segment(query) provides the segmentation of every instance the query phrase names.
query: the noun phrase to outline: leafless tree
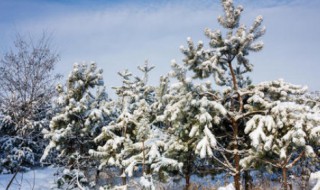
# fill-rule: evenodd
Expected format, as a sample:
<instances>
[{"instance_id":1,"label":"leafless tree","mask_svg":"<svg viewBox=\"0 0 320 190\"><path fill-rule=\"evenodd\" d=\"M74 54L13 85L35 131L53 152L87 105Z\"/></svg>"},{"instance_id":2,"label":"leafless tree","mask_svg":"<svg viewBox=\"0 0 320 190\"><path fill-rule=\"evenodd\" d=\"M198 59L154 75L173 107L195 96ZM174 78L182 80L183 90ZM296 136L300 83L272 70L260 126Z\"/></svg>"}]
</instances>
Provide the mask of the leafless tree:
<instances>
[{"instance_id":1,"label":"leafless tree","mask_svg":"<svg viewBox=\"0 0 320 190\"><path fill-rule=\"evenodd\" d=\"M54 85L56 81L61 75L54 75L54 69L59 60L59 55L51 48L50 39L46 33L43 33L41 37L36 42L31 37L25 38L18 34L14 43L14 48L12 49L3 56L0 61L0 102L3 108L4 106L7 113L11 113L12 121L17 122L18 125L25 124L25 119L29 119L33 118L42 105L49 102L55 91Z\"/></svg>"},{"instance_id":2,"label":"leafless tree","mask_svg":"<svg viewBox=\"0 0 320 190\"><path fill-rule=\"evenodd\" d=\"M51 100L55 93L55 83L61 76L54 73L54 69L59 60L59 56L57 52L53 50L50 39L45 32L38 40L34 40L32 37L26 38L18 34L15 39L13 48L3 55L0 59L0 164L0 172L9 170L13 173L18 170L22 170L26 167L31 167L39 164L40 159L47 141L43 137L41 132L44 127L48 127L49 123L51 106Z\"/></svg>"}]
</instances>

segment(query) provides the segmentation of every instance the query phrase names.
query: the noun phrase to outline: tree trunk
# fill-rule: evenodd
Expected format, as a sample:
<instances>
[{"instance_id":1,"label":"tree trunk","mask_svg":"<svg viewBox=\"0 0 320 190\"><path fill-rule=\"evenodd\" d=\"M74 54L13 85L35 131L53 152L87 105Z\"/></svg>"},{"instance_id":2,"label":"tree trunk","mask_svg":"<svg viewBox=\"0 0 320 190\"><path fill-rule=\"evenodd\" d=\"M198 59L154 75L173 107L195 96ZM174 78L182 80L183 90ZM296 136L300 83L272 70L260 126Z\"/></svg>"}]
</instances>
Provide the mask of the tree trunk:
<instances>
[{"instance_id":1,"label":"tree trunk","mask_svg":"<svg viewBox=\"0 0 320 190\"><path fill-rule=\"evenodd\" d=\"M122 183L122 185L126 185L126 177L121 177ZM123 172L124 174L124 169L121 169L121 171L120 175L122 176Z\"/></svg>"},{"instance_id":2,"label":"tree trunk","mask_svg":"<svg viewBox=\"0 0 320 190\"><path fill-rule=\"evenodd\" d=\"M307 190L308 186L308 182L310 177L310 173L311 173L309 169L305 166L303 164L302 168L301 179L301 187L300 185L301 190ZM304 161L305 163L305 160Z\"/></svg>"},{"instance_id":3,"label":"tree trunk","mask_svg":"<svg viewBox=\"0 0 320 190\"><path fill-rule=\"evenodd\" d=\"M192 161L192 154L193 153L189 152L187 166L186 165L185 177L185 181L186 185L185 189L188 190L190 185L190 179L191 169L192 165L191 167Z\"/></svg>"},{"instance_id":4,"label":"tree trunk","mask_svg":"<svg viewBox=\"0 0 320 190\"><path fill-rule=\"evenodd\" d=\"M234 152L235 150L234 159L234 163L236 171L236 174L234 176L234 182L235 188L236 190L240 190L241 186L240 179L241 181L240 168L240 156L238 152L238 127L236 122L233 118L232 121L233 134L234 146Z\"/></svg>"},{"instance_id":5,"label":"tree trunk","mask_svg":"<svg viewBox=\"0 0 320 190\"><path fill-rule=\"evenodd\" d=\"M287 168L285 167L283 168L282 169L282 179L283 177L282 182L283 184L282 185L284 190L288 190L287 175Z\"/></svg>"},{"instance_id":6,"label":"tree trunk","mask_svg":"<svg viewBox=\"0 0 320 190\"><path fill-rule=\"evenodd\" d=\"M145 162L145 153L144 148L145 150L144 142L143 140L142 145L142 147L143 159L142 167L143 175L147 174L146 173Z\"/></svg>"},{"instance_id":7,"label":"tree trunk","mask_svg":"<svg viewBox=\"0 0 320 190\"><path fill-rule=\"evenodd\" d=\"M240 157L237 153L234 157L235 161L235 164L237 172L234 176L234 182L235 188L236 190L240 190L242 188L240 188L241 186L240 179L241 181L240 176L241 178L240 173L240 168L239 163Z\"/></svg>"},{"instance_id":8,"label":"tree trunk","mask_svg":"<svg viewBox=\"0 0 320 190\"><path fill-rule=\"evenodd\" d=\"M126 177L122 177L122 185L126 185Z\"/></svg>"},{"instance_id":9,"label":"tree trunk","mask_svg":"<svg viewBox=\"0 0 320 190\"><path fill-rule=\"evenodd\" d=\"M95 176L96 174L95 179L95 183L98 184L100 172L99 168L98 170L97 168L96 172Z\"/></svg>"},{"instance_id":10,"label":"tree trunk","mask_svg":"<svg viewBox=\"0 0 320 190\"><path fill-rule=\"evenodd\" d=\"M233 130L233 134L234 146L233 148L235 152L234 157L234 165L236 170L236 174L234 176L234 185L236 190L240 190L241 186L240 179L241 181L240 168L240 156L238 152L239 151L238 140L238 136L239 134L238 129L238 125L235 119L231 117L231 121ZM236 77L232 66L232 62L233 58L230 60L228 60L228 66L232 77L233 89L235 92L238 91L238 86ZM235 106L234 101L235 100L231 99L231 106L230 111L234 112L235 110ZM241 105L243 104L241 96L239 95L238 97L240 105L239 112L242 112L242 107Z\"/></svg>"},{"instance_id":11,"label":"tree trunk","mask_svg":"<svg viewBox=\"0 0 320 190\"><path fill-rule=\"evenodd\" d=\"M245 190L251 190L252 180L251 176L250 175L249 171L244 171L244 176Z\"/></svg>"},{"instance_id":12,"label":"tree trunk","mask_svg":"<svg viewBox=\"0 0 320 190\"><path fill-rule=\"evenodd\" d=\"M190 185L190 174L186 174L185 177L186 187L185 185L185 190L188 190Z\"/></svg>"}]
</instances>

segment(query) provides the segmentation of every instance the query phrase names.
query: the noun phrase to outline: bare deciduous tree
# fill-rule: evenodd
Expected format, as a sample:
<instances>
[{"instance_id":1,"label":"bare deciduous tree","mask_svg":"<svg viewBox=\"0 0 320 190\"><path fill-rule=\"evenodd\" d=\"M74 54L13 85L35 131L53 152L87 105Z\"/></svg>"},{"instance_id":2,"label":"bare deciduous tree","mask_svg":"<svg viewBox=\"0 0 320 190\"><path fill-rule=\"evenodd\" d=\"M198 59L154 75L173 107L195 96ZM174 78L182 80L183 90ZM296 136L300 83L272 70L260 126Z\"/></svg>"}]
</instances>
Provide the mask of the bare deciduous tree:
<instances>
[{"instance_id":1,"label":"bare deciduous tree","mask_svg":"<svg viewBox=\"0 0 320 190\"><path fill-rule=\"evenodd\" d=\"M44 148L45 144L41 130L49 125L48 115L51 105L51 99L55 92L55 82L59 79L60 75L54 74L54 69L59 60L59 55L51 48L50 39L47 34L43 33L41 37L37 40L30 38L25 38L18 34L14 42L14 47L0 58L0 151L0 173L11 171L12 173L25 167L33 166L38 164Z\"/></svg>"},{"instance_id":2,"label":"bare deciduous tree","mask_svg":"<svg viewBox=\"0 0 320 190\"><path fill-rule=\"evenodd\" d=\"M14 48L7 52L0 61L0 103L6 107L7 111L14 113L18 110L24 115L19 115L20 119L34 117L34 110L37 109L37 106L42 105L50 100L55 91L54 89L55 81L61 76L52 74L59 59L59 55L56 52L52 50L50 43L50 38L44 33L39 40L35 42L31 37L29 40L18 34L14 43ZM20 108L15 107L18 105L12 105L13 102L19 102Z\"/></svg>"}]
</instances>

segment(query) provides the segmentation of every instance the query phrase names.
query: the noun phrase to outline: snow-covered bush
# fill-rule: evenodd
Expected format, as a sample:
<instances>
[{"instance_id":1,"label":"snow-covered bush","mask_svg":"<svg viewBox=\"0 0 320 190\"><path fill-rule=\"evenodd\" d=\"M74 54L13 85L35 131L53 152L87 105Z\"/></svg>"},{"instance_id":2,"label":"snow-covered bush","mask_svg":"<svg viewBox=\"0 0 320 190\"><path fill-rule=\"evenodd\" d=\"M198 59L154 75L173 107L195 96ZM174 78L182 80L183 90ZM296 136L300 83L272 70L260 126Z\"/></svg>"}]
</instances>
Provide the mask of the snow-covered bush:
<instances>
[{"instance_id":1,"label":"snow-covered bush","mask_svg":"<svg viewBox=\"0 0 320 190\"><path fill-rule=\"evenodd\" d=\"M32 149L38 148L36 143L32 141L27 141L21 138L22 137L17 137L3 136L0 140L0 148L2 152L0 159L1 159L0 168L0 173L13 173L18 170L22 171L28 169L28 167L34 166L36 162L35 154ZM26 144L28 143L33 143L31 144Z\"/></svg>"},{"instance_id":2,"label":"snow-covered bush","mask_svg":"<svg viewBox=\"0 0 320 190\"><path fill-rule=\"evenodd\" d=\"M53 188L68 190L77 190L79 189L84 190L88 190L90 189L90 185L89 181L82 171L75 169L69 170L71 169L63 169L60 175L56 181L56 187Z\"/></svg>"},{"instance_id":3,"label":"snow-covered bush","mask_svg":"<svg viewBox=\"0 0 320 190\"><path fill-rule=\"evenodd\" d=\"M12 100L6 104L2 104L0 107L1 114L0 119L0 173L11 173L18 170L23 171L31 167L38 166L40 165L40 159L47 142L43 137L41 130L47 128L48 129L51 109L51 105L35 101L32 110L25 110L23 102L16 98L12 98ZM27 111L31 115L25 115ZM9 110L7 106L12 106Z\"/></svg>"}]
</instances>

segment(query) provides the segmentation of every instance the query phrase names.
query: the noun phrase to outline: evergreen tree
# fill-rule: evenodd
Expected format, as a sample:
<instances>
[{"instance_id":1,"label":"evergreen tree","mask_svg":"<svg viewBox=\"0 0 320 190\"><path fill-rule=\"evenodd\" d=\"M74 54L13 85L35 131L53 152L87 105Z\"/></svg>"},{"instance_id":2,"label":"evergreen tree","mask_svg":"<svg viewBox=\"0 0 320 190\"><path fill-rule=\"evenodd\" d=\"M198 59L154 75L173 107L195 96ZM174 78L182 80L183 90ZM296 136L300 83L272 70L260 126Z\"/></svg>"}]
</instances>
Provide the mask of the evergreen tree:
<instances>
[{"instance_id":1,"label":"evergreen tree","mask_svg":"<svg viewBox=\"0 0 320 190\"><path fill-rule=\"evenodd\" d=\"M261 83L246 93L253 93L248 100L248 104L245 105L245 109L254 109L261 114L256 114L247 121L245 131L249 136L251 140L251 149L248 156L241 161L242 167L248 167L248 165L256 163L254 160L259 160L265 163L269 164L273 167L282 169L283 180L283 188L288 189L287 176L287 171L293 167L302 159L316 157L313 147L320 145L319 138L320 134L318 125L320 121L319 112L304 103L308 101L302 98L306 92L306 88L290 84L280 80L276 81Z\"/></svg>"},{"instance_id":2,"label":"evergreen tree","mask_svg":"<svg viewBox=\"0 0 320 190\"><path fill-rule=\"evenodd\" d=\"M187 188L190 183L190 176L196 172L195 164L198 158L197 154L201 158L205 158L208 156L214 156L212 149L215 149L217 145L217 141L212 132L215 125L219 125L221 121L221 118L225 116L226 112L225 108L215 100L215 92L211 90L211 83L209 82L202 84L194 84L192 79L186 77L186 68L177 64L173 60L172 65L173 71L169 74L178 81L167 88L167 92L162 92L163 96L159 100L160 102L158 106L163 110L161 114L157 116L157 120L163 122L166 126L166 131L169 135L168 148L166 151L166 155L171 158L183 163L183 174L185 178Z\"/></svg>"},{"instance_id":3,"label":"evergreen tree","mask_svg":"<svg viewBox=\"0 0 320 190\"><path fill-rule=\"evenodd\" d=\"M144 73L143 78L137 77L131 78L132 74L126 70L119 73L123 81L123 86L115 88L117 93L119 102L118 106L119 112L118 117L107 126L103 127L102 132L95 140L97 142L103 142L104 146L100 146L95 150L91 150L90 153L94 156L100 158L101 162L100 167L107 166L115 166L121 170L122 183L126 186L127 176L132 177L135 170L141 166L143 175L142 180L144 186L153 184L152 179L152 174L155 172L160 172L161 169L170 167L179 169L180 164L174 160L163 157L162 154L165 145L164 141L165 135L160 129L153 126L153 122L154 118L152 108L155 99L154 95L155 91L154 87L147 85L148 74L153 68L146 64L137 68ZM144 182L149 181L149 183Z\"/></svg>"},{"instance_id":4,"label":"evergreen tree","mask_svg":"<svg viewBox=\"0 0 320 190\"><path fill-rule=\"evenodd\" d=\"M209 128L210 133L220 140L202 151L196 150L195 153L203 157L203 155L213 158L216 162L227 170L234 178L234 185L236 190L240 190L241 186L241 173L248 168L239 163L245 163L251 153L255 154L257 149L262 146L263 142L268 142L266 146L271 146L273 141L267 141L267 136L272 134L264 135L261 134L262 123L269 127L271 131L266 130L279 138L287 142L278 145L279 149L274 152L276 155L280 150L293 151L292 156L299 159L304 155L311 156L313 151L310 146L306 146L312 141L317 144L317 119L319 112L313 110L309 107L299 102L293 97L303 95L305 89L279 81L266 82L256 86L252 85L250 79L245 75L252 70L253 66L249 61L247 57L250 52L255 52L260 51L263 47L263 42L256 42L265 32L265 28L261 27L262 21L262 16L258 16L250 28L240 24L240 16L243 10L243 6L234 7L232 0L221 0L225 15L218 18L219 22L227 33L225 37L220 30L213 31L209 29L205 29L205 33L209 40L209 48L204 48L203 43L200 41L196 47L190 38L187 39L188 47L180 47L185 56L184 66L194 73L193 77L197 79L205 79L213 75L215 83L223 88L222 93L214 93L210 87L200 94L206 94L208 100L212 100L216 104L222 106L225 113L220 115L216 115L218 119L210 121L212 125L217 127ZM170 111L175 118L180 109L175 107L168 110L164 110L164 113ZM286 164L283 164L283 169L289 167L287 163L295 164L295 160L288 156ZM310 116L313 115L308 124L304 123L303 112ZM290 115L294 115L301 112L301 117L293 119L285 118ZM212 110L205 108L209 115L215 114L217 110ZM197 117L197 111L187 111L191 113ZM174 128L171 123L167 123L169 129ZM298 126L293 125L294 122L303 123ZM167 102L174 101L174 97L171 97ZM187 101L190 102L194 101L194 96ZM289 122L282 128L281 123ZM283 116L277 116L277 114L285 112ZM183 89L181 84L177 89ZM252 126L256 130L250 131ZM294 135L289 138L287 134ZM309 140L302 138L308 136ZM273 119L275 124L270 124ZM277 127L281 131L275 131ZM176 98L181 97L180 93ZM264 120L259 123L259 119ZM180 120L179 124L184 124ZM300 143L304 141L304 146ZM216 122L220 120L220 124ZM249 136L246 134L251 132ZM202 139L198 145L202 143Z\"/></svg>"},{"instance_id":5,"label":"evergreen tree","mask_svg":"<svg viewBox=\"0 0 320 190\"><path fill-rule=\"evenodd\" d=\"M239 161L246 151L242 134L245 126L242 115L246 114L251 115L251 113L245 113L244 106L244 98L239 89L246 87L251 82L244 75L251 71L253 66L246 56L251 52L256 52L262 49L263 43L256 40L265 33L265 28L261 27L262 17L258 16L251 27L248 30L245 25L240 25L240 16L243 10L243 6L234 7L232 0L221 0L225 15L218 18L219 22L225 30L227 34L223 36L220 30L213 31L209 29L205 29L205 34L209 39L209 48L204 48L203 43L200 41L196 47L190 38L187 39L188 47L180 47L185 57L184 64L188 69L194 73L193 77L197 79L205 79L213 75L215 83L220 86L225 87L223 93L212 93L212 87L201 93L206 94L206 98L218 105L222 105L223 114L218 115L216 110L205 108L203 112L208 112L208 115L217 116L216 119L205 121L214 125L218 125L217 121L222 122L218 126L219 130L224 132L225 142L213 146L215 143L209 146L209 143L206 143L207 148L199 149L195 153L199 154L201 157L206 156L212 157L217 163L221 165L234 176L234 184L236 189L239 190L241 185L240 180L242 170ZM215 128L211 128L207 127L203 134L214 134ZM217 150L214 154L212 150ZM189 113L194 115L194 112ZM189 125L193 125L191 122Z\"/></svg>"},{"instance_id":6,"label":"evergreen tree","mask_svg":"<svg viewBox=\"0 0 320 190\"><path fill-rule=\"evenodd\" d=\"M96 63L89 64L91 65L81 64L74 64L73 70L67 80L66 87L58 84L57 89L59 96L55 99L57 112L50 122L50 126L49 130L44 130L45 138L50 140L49 144L46 148L41 160L45 160L49 153L52 149L56 150L60 153L59 156L64 166L72 171L75 169L80 171L73 172L77 174L82 171L87 172L90 168L95 166L96 161L89 156L89 149L97 147L93 140L101 131L101 128L109 122L109 118L112 113L113 112L109 109L110 105L107 95L103 86L102 70L97 70Z\"/></svg>"}]
</instances>

